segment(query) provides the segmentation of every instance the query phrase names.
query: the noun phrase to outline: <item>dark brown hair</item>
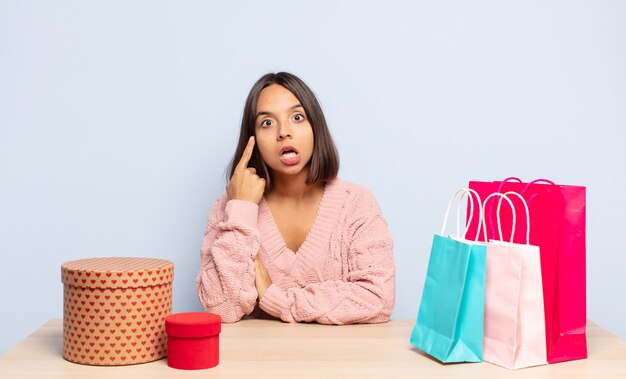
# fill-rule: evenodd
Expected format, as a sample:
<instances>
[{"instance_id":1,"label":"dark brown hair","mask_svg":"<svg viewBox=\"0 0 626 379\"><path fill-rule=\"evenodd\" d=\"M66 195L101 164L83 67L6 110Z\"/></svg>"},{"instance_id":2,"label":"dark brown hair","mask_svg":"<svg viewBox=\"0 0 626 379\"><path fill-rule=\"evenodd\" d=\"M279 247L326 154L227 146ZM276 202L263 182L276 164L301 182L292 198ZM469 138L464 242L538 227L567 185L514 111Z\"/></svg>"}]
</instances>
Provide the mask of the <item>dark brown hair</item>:
<instances>
[{"instance_id":1,"label":"dark brown hair","mask_svg":"<svg viewBox=\"0 0 626 379\"><path fill-rule=\"evenodd\" d=\"M337 150L333 141L320 105L311 89L300 79L295 75L285 72L266 74L255 83L249 93L244 108L241 125L239 140L235 153L227 169L229 173L227 180L231 178L234 173L235 168L242 156L250 136L255 135L256 109L259 96L263 89L273 84L281 85L292 93L300 102L312 127L314 142L313 152L309 165L309 173L306 183L311 184L328 182L336 177L339 169L339 158ZM255 167L257 175L266 180L266 194L271 189L271 176L267 166L263 161L256 145L247 167Z\"/></svg>"}]
</instances>

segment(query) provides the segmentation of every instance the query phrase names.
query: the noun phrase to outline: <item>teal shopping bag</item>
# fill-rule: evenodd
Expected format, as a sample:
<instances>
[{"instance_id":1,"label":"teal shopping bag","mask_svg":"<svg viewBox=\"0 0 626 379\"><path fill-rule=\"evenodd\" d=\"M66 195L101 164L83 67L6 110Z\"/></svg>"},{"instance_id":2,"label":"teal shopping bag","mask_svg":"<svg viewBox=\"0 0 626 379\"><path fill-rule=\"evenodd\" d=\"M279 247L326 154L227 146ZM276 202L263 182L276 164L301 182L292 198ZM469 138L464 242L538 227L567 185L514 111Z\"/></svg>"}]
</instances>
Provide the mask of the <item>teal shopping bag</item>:
<instances>
[{"instance_id":1,"label":"teal shopping bag","mask_svg":"<svg viewBox=\"0 0 626 379\"><path fill-rule=\"evenodd\" d=\"M458 224L457 228L457 237L444 236L444 230L451 204L459 193L470 194L470 190L461 189L453 196L448 207L441 235L434 235L422 297L416 323L413 329L410 341L415 346L442 362L482 362L485 287L486 271L486 248L484 244L458 237ZM471 209L473 214L477 214L477 221L480 225L480 212L473 212L473 196L469 195ZM480 199L475 193L480 211L481 205ZM470 224L473 217L469 217Z\"/></svg>"}]
</instances>

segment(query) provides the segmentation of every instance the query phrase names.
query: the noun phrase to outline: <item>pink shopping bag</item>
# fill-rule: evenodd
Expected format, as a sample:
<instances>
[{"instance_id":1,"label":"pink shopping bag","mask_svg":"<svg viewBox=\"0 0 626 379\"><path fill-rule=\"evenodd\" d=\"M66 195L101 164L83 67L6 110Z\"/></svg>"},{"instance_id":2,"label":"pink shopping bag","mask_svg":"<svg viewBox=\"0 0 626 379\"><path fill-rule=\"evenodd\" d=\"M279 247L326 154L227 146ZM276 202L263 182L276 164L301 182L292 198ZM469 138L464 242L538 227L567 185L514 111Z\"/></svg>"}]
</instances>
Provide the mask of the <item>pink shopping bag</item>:
<instances>
[{"instance_id":1,"label":"pink shopping bag","mask_svg":"<svg viewBox=\"0 0 626 379\"><path fill-rule=\"evenodd\" d=\"M585 267L586 237L586 187L567 185L557 185L545 180L524 183L514 177L502 181L487 182L471 181L468 186L478 192L483 199L495 192L515 191L521 194L528 203L530 214L530 243L540 247L544 301L547 357L549 363L587 358L586 329L586 272ZM504 206L501 213L503 231L507 233L511 231L512 221L512 212ZM495 206L485 207L486 217L494 219ZM514 234L514 242L523 242L523 231L518 229ZM493 229L488 222L487 229ZM467 233L473 233L471 228Z\"/></svg>"},{"instance_id":2,"label":"pink shopping bag","mask_svg":"<svg viewBox=\"0 0 626 379\"><path fill-rule=\"evenodd\" d=\"M523 244L513 243L513 234L516 229L516 212L512 212L512 224L511 237L509 243L503 240L500 222L498 222L499 240L489 239L487 245L487 266L485 298L485 312L483 360L510 369L515 369L547 364L543 296L539 247L529 244L529 223L528 208L522 197L513 191L504 194L494 193L485 198L485 205L500 195L497 211L499 216L500 207L503 199L509 203L511 209L515 210L514 205L508 197L519 197L523 206L526 223L526 238ZM487 229L484 224L485 220L483 207L483 238L487 241Z\"/></svg>"}]
</instances>

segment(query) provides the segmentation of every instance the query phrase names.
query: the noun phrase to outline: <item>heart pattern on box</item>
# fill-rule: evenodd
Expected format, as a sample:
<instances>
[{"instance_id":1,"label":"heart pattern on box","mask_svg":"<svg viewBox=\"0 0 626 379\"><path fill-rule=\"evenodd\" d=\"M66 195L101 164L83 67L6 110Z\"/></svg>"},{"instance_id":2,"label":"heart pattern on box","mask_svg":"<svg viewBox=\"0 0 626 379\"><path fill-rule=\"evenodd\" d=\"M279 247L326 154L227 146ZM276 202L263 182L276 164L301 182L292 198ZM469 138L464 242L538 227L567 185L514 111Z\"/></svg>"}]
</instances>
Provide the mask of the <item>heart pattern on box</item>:
<instances>
[{"instance_id":1,"label":"heart pattern on box","mask_svg":"<svg viewBox=\"0 0 626 379\"><path fill-rule=\"evenodd\" d=\"M165 319L172 311L172 290L173 266L151 270L150 274L145 271L135 271L129 276L129 271L117 276L117 271L108 276L106 272L74 271L63 268L62 279L64 283L64 316L63 320L64 340L64 358L72 362L91 365L124 365L150 362L167 356L167 340L165 330ZM124 277L148 278L146 283L155 282L160 284L123 288L83 286L82 278L98 277ZM159 276L165 276L170 281L158 280ZM77 285L72 285L75 278L80 278ZM153 276L158 279L152 281ZM113 284L109 279L108 284Z\"/></svg>"}]
</instances>

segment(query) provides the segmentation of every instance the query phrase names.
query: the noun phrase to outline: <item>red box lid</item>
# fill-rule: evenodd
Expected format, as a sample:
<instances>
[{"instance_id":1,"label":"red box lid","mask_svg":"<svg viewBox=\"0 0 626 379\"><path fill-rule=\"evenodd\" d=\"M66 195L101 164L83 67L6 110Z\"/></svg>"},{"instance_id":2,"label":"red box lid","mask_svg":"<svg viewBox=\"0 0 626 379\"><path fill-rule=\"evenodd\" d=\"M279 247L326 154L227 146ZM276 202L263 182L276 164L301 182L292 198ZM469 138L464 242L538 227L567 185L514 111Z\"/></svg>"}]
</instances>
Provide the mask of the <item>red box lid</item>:
<instances>
[{"instance_id":1,"label":"red box lid","mask_svg":"<svg viewBox=\"0 0 626 379\"><path fill-rule=\"evenodd\" d=\"M205 312L185 312L168 315L165 320L167 335L171 337L188 338L199 338L212 336L221 332L221 317L216 314Z\"/></svg>"}]
</instances>

